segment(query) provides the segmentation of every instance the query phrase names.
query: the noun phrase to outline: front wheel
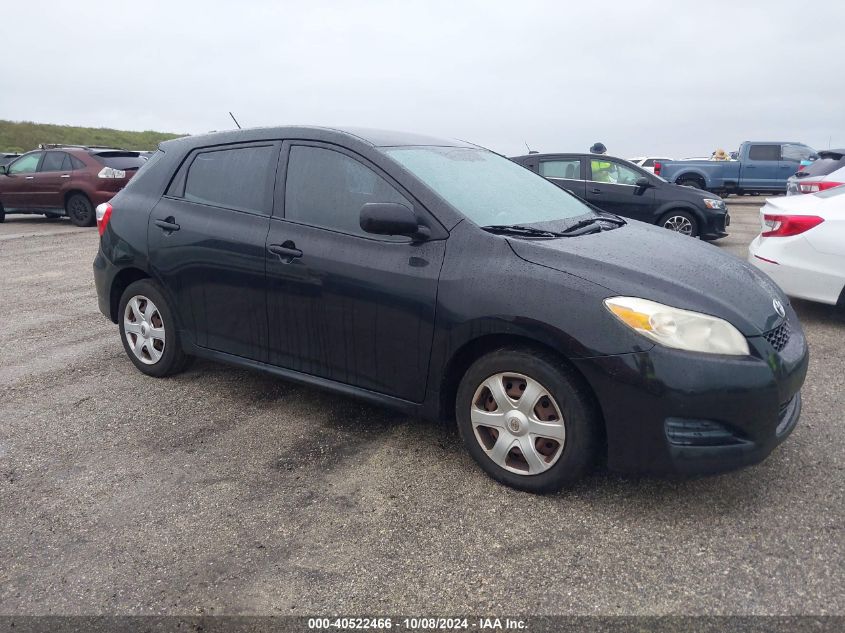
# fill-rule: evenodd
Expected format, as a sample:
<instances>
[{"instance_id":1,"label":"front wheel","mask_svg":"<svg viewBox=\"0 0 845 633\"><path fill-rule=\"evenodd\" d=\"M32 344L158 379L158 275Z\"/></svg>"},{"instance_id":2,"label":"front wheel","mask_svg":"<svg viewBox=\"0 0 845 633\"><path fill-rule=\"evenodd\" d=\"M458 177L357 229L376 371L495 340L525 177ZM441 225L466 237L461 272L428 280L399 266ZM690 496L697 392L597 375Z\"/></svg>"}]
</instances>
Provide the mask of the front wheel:
<instances>
[{"instance_id":1,"label":"front wheel","mask_svg":"<svg viewBox=\"0 0 845 633\"><path fill-rule=\"evenodd\" d=\"M677 210L678 211L671 211L663 216L658 222L658 226L692 237L697 237L699 234L699 228L697 219L690 212Z\"/></svg>"},{"instance_id":2,"label":"front wheel","mask_svg":"<svg viewBox=\"0 0 845 633\"><path fill-rule=\"evenodd\" d=\"M551 354L516 348L502 348L480 358L468 369L459 386L456 402L456 418L463 443L476 462L494 479L509 486L536 493L553 492L581 478L594 461L596 452L599 420L589 389L576 373Z\"/></svg>"},{"instance_id":3,"label":"front wheel","mask_svg":"<svg viewBox=\"0 0 845 633\"><path fill-rule=\"evenodd\" d=\"M5 220L5 211L3 206L1 202L0 205L0 223L3 223Z\"/></svg>"},{"instance_id":4,"label":"front wheel","mask_svg":"<svg viewBox=\"0 0 845 633\"><path fill-rule=\"evenodd\" d=\"M67 199L65 207L67 214L74 225L82 227L94 226L96 219L94 208L89 199L83 194L77 193L72 195Z\"/></svg>"},{"instance_id":5,"label":"front wheel","mask_svg":"<svg viewBox=\"0 0 845 633\"><path fill-rule=\"evenodd\" d=\"M119 331L124 348L131 361L142 372L153 377L162 377L175 374L184 370L189 360L188 356L184 354L172 310L157 284L150 279L142 279L129 285L121 297L119 305Z\"/></svg>"}]
</instances>

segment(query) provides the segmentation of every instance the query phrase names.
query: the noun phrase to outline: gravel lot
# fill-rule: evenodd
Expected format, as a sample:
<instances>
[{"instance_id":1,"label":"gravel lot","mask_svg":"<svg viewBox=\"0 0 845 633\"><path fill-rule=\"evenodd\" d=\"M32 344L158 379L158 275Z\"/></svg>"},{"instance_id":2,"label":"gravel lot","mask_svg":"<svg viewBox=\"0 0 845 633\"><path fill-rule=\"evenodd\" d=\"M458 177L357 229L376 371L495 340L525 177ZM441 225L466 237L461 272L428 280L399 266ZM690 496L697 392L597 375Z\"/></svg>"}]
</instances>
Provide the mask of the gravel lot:
<instances>
[{"instance_id":1,"label":"gravel lot","mask_svg":"<svg viewBox=\"0 0 845 633\"><path fill-rule=\"evenodd\" d=\"M600 472L560 495L540 497L507 489L487 478L461 449L455 431L255 373L201 361L176 379L156 380L139 374L124 355L115 327L98 313L91 269L98 232L38 217L10 216L0 228L0 498L0 614L472 614L844 614L845 438L845 311L796 301L812 350L803 419L790 439L762 465L723 476L692 480L631 479ZM741 257L758 228L757 206L733 204L732 236L715 245Z\"/></svg>"}]
</instances>

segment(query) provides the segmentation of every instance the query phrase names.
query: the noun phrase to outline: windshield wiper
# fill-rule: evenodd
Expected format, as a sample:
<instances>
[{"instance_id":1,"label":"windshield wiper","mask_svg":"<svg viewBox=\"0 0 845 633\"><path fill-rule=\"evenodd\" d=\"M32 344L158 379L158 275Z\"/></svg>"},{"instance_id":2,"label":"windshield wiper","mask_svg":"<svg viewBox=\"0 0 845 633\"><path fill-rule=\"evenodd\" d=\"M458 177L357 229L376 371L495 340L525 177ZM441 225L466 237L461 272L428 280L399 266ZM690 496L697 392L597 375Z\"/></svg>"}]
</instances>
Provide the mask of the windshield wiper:
<instances>
[{"instance_id":1,"label":"windshield wiper","mask_svg":"<svg viewBox=\"0 0 845 633\"><path fill-rule=\"evenodd\" d=\"M602 229L602 221L620 226L627 224L624 219L614 216L608 216L602 215L596 217L590 218L577 222L563 230L562 233L567 236L579 235L601 231Z\"/></svg>"},{"instance_id":2,"label":"windshield wiper","mask_svg":"<svg viewBox=\"0 0 845 633\"><path fill-rule=\"evenodd\" d=\"M534 227L515 224L513 225L492 225L482 226L481 228L489 232L496 234L512 234L529 236L534 237L545 237L547 238L562 237L563 233L539 229Z\"/></svg>"}]
</instances>

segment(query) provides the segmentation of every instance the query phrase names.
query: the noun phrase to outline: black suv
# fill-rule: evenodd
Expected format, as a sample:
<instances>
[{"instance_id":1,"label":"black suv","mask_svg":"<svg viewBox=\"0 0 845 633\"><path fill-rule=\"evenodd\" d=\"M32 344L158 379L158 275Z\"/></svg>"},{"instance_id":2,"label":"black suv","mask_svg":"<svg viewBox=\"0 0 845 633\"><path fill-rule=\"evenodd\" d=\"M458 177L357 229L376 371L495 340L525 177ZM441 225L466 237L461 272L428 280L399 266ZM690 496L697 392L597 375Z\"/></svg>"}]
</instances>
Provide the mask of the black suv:
<instances>
[{"instance_id":1,"label":"black suv","mask_svg":"<svg viewBox=\"0 0 845 633\"><path fill-rule=\"evenodd\" d=\"M745 262L695 240L590 208L583 202L502 156L464 142L376 131L305 128L272 128L229 132L165 142L123 190L96 210L102 240L93 267L101 311L119 326L119 337L131 362L144 374L160 377L182 370L193 355L260 370L430 418L455 418L467 450L490 475L508 484L533 491L552 490L578 477L603 452L612 468L629 471L709 472L760 461L789 434L798 420L808 357L803 331L786 297L770 279Z\"/></svg>"},{"instance_id":2,"label":"black suv","mask_svg":"<svg viewBox=\"0 0 845 633\"><path fill-rule=\"evenodd\" d=\"M557 185L600 209L707 240L713 240L727 236L726 228L730 220L724 201L717 195L690 187L672 184L621 158L595 154L568 154L532 154L511 158L516 162L548 179Z\"/></svg>"}]
</instances>

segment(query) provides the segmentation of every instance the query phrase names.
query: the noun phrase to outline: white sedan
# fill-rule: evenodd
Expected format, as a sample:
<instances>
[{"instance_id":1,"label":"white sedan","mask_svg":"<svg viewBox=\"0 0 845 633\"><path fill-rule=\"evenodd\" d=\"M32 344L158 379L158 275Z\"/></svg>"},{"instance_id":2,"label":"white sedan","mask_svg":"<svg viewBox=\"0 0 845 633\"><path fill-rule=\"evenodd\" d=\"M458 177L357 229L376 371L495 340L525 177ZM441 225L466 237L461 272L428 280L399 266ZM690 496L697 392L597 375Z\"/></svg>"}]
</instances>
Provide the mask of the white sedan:
<instances>
[{"instance_id":1,"label":"white sedan","mask_svg":"<svg viewBox=\"0 0 845 633\"><path fill-rule=\"evenodd\" d=\"M749 261L770 276L790 296L828 304L845 304L845 185L813 194L769 199L761 210L762 231L749 246Z\"/></svg>"}]
</instances>

